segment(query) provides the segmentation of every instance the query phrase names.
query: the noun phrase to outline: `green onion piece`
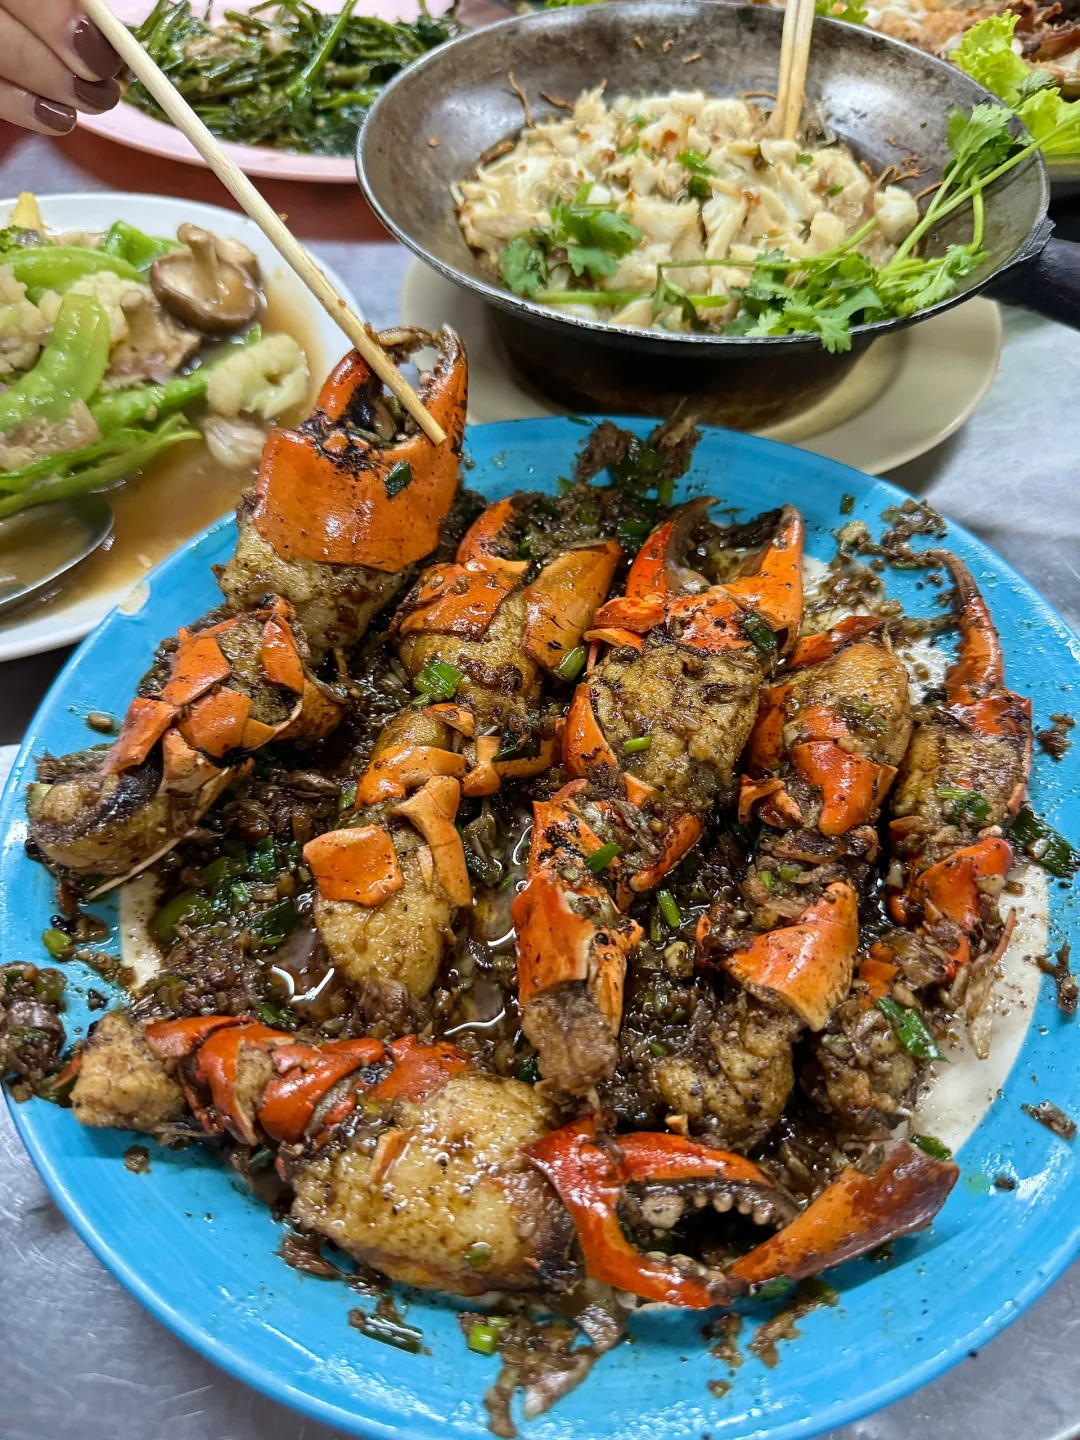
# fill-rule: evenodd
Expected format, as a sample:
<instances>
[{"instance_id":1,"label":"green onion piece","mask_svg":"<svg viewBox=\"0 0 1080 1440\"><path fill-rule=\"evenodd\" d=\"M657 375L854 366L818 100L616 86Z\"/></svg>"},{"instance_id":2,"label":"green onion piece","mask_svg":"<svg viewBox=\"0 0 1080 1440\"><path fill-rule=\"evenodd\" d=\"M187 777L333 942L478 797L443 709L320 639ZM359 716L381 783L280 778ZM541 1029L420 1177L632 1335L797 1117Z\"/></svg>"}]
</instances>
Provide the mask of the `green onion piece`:
<instances>
[{"instance_id":1,"label":"green onion piece","mask_svg":"<svg viewBox=\"0 0 1080 1440\"><path fill-rule=\"evenodd\" d=\"M587 652L585 646L577 646L567 653L557 668L555 672L558 677L568 681L576 679L585 665L587 657Z\"/></svg>"},{"instance_id":2,"label":"green onion piece","mask_svg":"<svg viewBox=\"0 0 1080 1440\"><path fill-rule=\"evenodd\" d=\"M204 925L213 919L211 903L207 897L194 890L186 890L175 896L157 911L150 924L151 933L163 942L175 939L176 925L182 922L194 927Z\"/></svg>"},{"instance_id":3,"label":"green onion piece","mask_svg":"<svg viewBox=\"0 0 1080 1440\"><path fill-rule=\"evenodd\" d=\"M387 496L392 498L409 485L414 477L411 465L408 461L399 461L394 465L385 479L384 486Z\"/></svg>"},{"instance_id":4,"label":"green onion piece","mask_svg":"<svg viewBox=\"0 0 1080 1440\"><path fill-rule=\"evenodd\" d=\"M687 183L687 192L693 198L707 200L711 195L711 187L707 178L702 175L691 175Z\"/></svg>"},{"instance_id":5,"label":"green onion piece","mask_svg":"<svg viewBox=\"0 0 1080 1440\"><path fill-rule=\"evenodd\" d=\"M540 1075L537 1057L533 1055L525 1060L517 1070L515 1078L523 1083L533 1085L539 1081Z\"/></svg>"},{"instance_id":6,"label":"green onion piece","mask_svg":"<svg viewBox=\"0 0 1080 1440\"><path fill-rule=\"evenodd\" d=\"M777 648L777 640L775 634L762 617L752 610L748 610L742 621L741 627L745 635L753 644L758 651L763 654L772 654Z\"/></svg>"},{"instance_id":7,"label":"green onion piece","mask_svg":"<svg viewBox=\"0 0 1080 1440\"><path fill-rule=\"evenodd\" d=\"M491 1246L485 1242L479 1241L472 1244L466 1254L466 1259L470 1266L476 1269L482 1269L490 1263L492 1256Z\"/></svg>"},{"instance_id":8,"label":"green onion piece","mask_svg":"<svg viewBox=\"0 0 1080 1440\"><path fill-rule=\"evenodd\" d=\"M783 863L778 866L778 874L780 879L785 882L790 883L798 880L802 873L802 867L796 864Z\"/></svg>"},{"instance_id":9,"label":"green onion piece","mask_svg":"<svg viewBox=\"0 0 1080 1440\"><path fill-rule=\"evenodd\" d=\"M909 1137L912 1144L916 1146L934 1158L943 1161L952 1159L952 1151L942 1142L934 1136L919 1134L913 1134Z\"/></svg>"},{"instance_id":10,"label":"green onion piece","mask_svg":"<svg viewBox=\"0 0 1080 1440\"><path fill-rule=\"evenodd\" d=\"M419 1354L422 1348L422 1332L411 1326L396 1323L375 1315L367 1315L357 1308L349 1313L349 1324L358 1330L367 1337L408 1353Z\"/></svg>"},{"instance_id":11,"label":"green onion piece","mask_svg":"<svg viewBox=\"0 0 1080 1440\"><path fill-rule=\"evenodd\" d=\"M357 790L357 781L352 781L344 787L338 798L337 807L338 813L341 813L355 805Z\"/></svg>"},{"instance_id":12,"label":"green onion piece","mask_svg":"<svg viewBox=\"0 0 1080 1440\"><path fill-rule=\"evenodd\" d=\"M881 997L876 1001L877 1007L888 1019L897 1037L907 1050L917 1058L924 1060L941 1060L945 1058L921 1016L915 1010L903 1007L890 997Z\"/></svg>"},{"instance_id":13,"label":"green onion piece","mask_svg":"<svg viewBox=\"0 0 1080 1440\"><path fill-rule=\"evenodd\" d=\"M763 1300L773 1300L785 1295L793 1288L795 1282L785 1276L778 1276L764 1282L752 1292L753 1298Z\"/></svg>"},{"instance_id":14,"label":"green onion piece","mask_svg":"<svg viewBox=\"0 0 1080 1440\"><path fill-rule=\"evenodd\" d=\"M634 754L642 752L649 748L651 741L651 735L631 738L624 743L624 753L629 754Z\"/></svg>"},{"instance_id":15,"label":"green onion piece","mask_svg":"<svg viewBox=\"0 0 1080 1440\"><path fill-rule=\"evenodd\" d=\"M813 159L812 155L803 153L798 153L795 158L797 164L804 165L810 165L813 163Z\"/></svg>"},{"instance_id":16,"label":"green onion piece","mask_svg":"<svg viewBox=\"0 0 1080 1440\"><path fill-rule=\"evenodd\" d=\"M50 955L58 959L62 959L70 955L74 947L74 943L71 937L64 932L56 928L49 928L44 931L41 938L44 946Z\"/></svg>"},{"instance_id":17,"label":"green onion piece","mask_svg":"<svg viewBox=\"0 0 1080 1440\"><path fill-rule=\"evenodd\" d=\"M212 885L224 880L233 872L233 863L228 856L221 856L201 869L199 873L200 884L207 885Z\"/></svg>"},{"instance_id":18,"label":"green onion piece","mask_svg":"<svg viewBox=\"0 0 1080 1440\"><path fill-rule=\"evenodd\" d=\"M826 190L826 195L831 198L836 196L842 194L845 188L843 184L837 184Z\"/></svg>"},{"instance_id":19,"label":"green onion piece","mask_svg":"<svg viewBox=\"0 0 1080 1440\"><path fill-rule=\"evenodd\" d=\"M251 897L249 887L240 881L230 886L230 909L232 913L236 913L250 902Z\"/></svg>"},{"instance_id":20,"label":"green onion piece","mask_svg":"<svg viewBox=\"0 0 1080 1440\"><path fill-rule=\"evenodd\" d=\"M1059 878L1067 879L1080 869L1080 854L1067 840L1031 811L1030 807L1024 806L1007 827L1010 838L1032 859L1044 869Z\"/></svg>"},{"instance_id":21,"label":"green onion piece","mask_svg":"<svg viewBox=\"0 0 1080 1440\"><path fill-rule=\"evenodd\" d=\"M658 1058L665 1056L668 1052L666 1045L662 1042L654 1040L649 1043L649 1049L651 1054Z\"/></svg>"},{"instance_id":22,"label":"green onion piece","mask_svg":"<svg viewBox=\"0 0 1080 1440\"><path fill-rule=\"evenodd\" d=\"M300 922L299 912L294 902L290 897L286 897L251 919L248 923L248 927L257 940L259 949L268 950L276 948L296 929Z\"/></svg>"},{"instance_id":23,"label":"green onion piece","mask_svg":"<svg viewBox=\"0 0 1080 1440\"><path fill-rule=\"evenodd\" d=\"M282 1007L271 1002L264 1002L257 1007L260 1018L267 1026L282 1028L289 1028L289 1016L287 1011Z\"/></svg>"},{"instance_id":24,"label":"green onion piece","mask_svg":"<svg viewBox=\"0 0 1080 1440\"><path fill-rule=\"evenodd\" d=\"M969 817L977 823L983 823L990 815L990 804L980 793L968 788L946 787L938 787L936 793L939 798L952 802L951 817L955 820L962 820Z\"/></svg>"},{"instance_id":25,"label":"green onion piece","mask_svg":"<svg viewBox=\"0 0 1080 1440\"><path fill-rule=\"evenodd\" d=\"M600 847L586 858L585 863L588 869L595 875L599 874L617 857L621 854L621 847L615 842L608 842Z\"/></svg>"},{"instance_id":26,"label":"green onion piece","mask_svg":"<svg viewBox=\"0 0 1080 1440\"><path fill-rule=\"evenodd\" d=\"M467 1341L468 1348L475 1353L490 1356L496 1352L501 1334L507 1327L508 1321L503 1317L495 1316L486 1321L477 1321L471 1326Z\"/></svg>"},{"instance_id":27,"label":"green onion piece","mask_svg":"<svg viewBox=\"0 0 1080 1440\"><path fill-rule=\"evenodd\" d=\"M657 505L666 508L671 505L674 496L675 480L670 477L665 477L657 484Z\"/></svg>"},{"instance_id":28,"label":"green onion piece","mask_svg":"<svg viewBox=\"0 0 1080 1440\"><path fill-rule=\"evenodd\" d=\"M667 932L661 911L658 905L654 904L650 909L649 924L649 939L654 946L659 947L664 943Z\"/></svg>"},{"instance_id":29,"label":"green onion piece","mask_svg":"<svg viewBox=\"0 0 1080 1440\"><path fill-rule=\"evenodd\" d=\"M767 870L761 870L757 872L757 876L768 892L772 893L775 882L772 872Z\"/></svg>"},{"instance_id":30,"label":"green onion piece","mask_svg":"<svg viewBox=\"0 0 1080 1440\"><path fill-rule=\"evenodd\" d=\"M426 664L415 678L414 683L415 688L434 701L450 701L456 694L459 686L464 677L463 672L450 663L442 661L431 661Z\"/></svg>"},{"instance_id":31,"label":"green onion piece","mask_svg":"<svg viewBox=\"0 0 1080 1440\"><path fill-rule=\"evenodd\" d=\"M842 515L849 515L853 513L855 501L855 496L849 493L844 493L841 497L839 508ZM837 188L842 189L842 187L833 187ZM831 190L829 194L834 193Z\"/></svg>"},{"instance_id":32,"label":"green onion piece","mask_svg":"<svg viewBox=\"0 0 1080 1440\"><path fill-rule=\"evenodd\" d=\"M673 929L678 929L682 923L682 916L674 897L668 889L660 889L657 893L657 901L664 918L669 926Z\"/></svg>"},{"instance_id":33,"label":"green onion piece","mask_svg":"<svg viewBox=\"0 0 1080 1440\"><path fill-rule=\"evenodd\" d=\"M251 853L249 865L252 872L257 878L267 880L272 879L276 876L278 869L275 844L272 837L267 837L256 844Z\"/></svg>"}]
</instances>

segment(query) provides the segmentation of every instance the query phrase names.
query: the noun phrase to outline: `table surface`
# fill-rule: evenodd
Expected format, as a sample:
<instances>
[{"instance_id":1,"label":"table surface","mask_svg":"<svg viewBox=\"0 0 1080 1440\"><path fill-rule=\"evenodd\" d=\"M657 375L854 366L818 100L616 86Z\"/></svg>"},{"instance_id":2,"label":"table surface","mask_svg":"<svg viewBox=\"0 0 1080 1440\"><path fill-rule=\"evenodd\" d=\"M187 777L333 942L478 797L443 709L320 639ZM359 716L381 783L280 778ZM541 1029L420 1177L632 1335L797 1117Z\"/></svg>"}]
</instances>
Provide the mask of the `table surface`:
<instances>
[{"instance_id":1,"label":"table surface","mask_svg":"<svg viewBox=\"0 0 1080 1440\"><path fill-rule=\"evenodd\" d=\"M105 1272L56 1210L0 1109L0 1335L4 1336L2 1440L284 1440L335 1440L339 1433L299 1417L222 1374L158 1324ZM1073 627L1080 629L1080 501L1076 483L1075 430L1060 420L1074 414L1080 382L1080 335L1017 311L1006 314L1004 355L997 382L975 417L947 443L889 477L976 533L1030 578ZM871 1418L835 1432L831 1440L1004 1440L1075 1440L1080 1433L1080 1384L1075 1337L1080 1333L1080 1265L1004 1334L937 1382ZM42 193L107 189L164 194L228 203L206 171L135 154L78 132L59 143L0 127L0 197L30 188ZM352 188L262 182L267 197L311 248L343 274L375 327L393 324L408 254L387 238ZM16 743L67 651L0 665L0 744Z\"/></svg>"}]
</instances>

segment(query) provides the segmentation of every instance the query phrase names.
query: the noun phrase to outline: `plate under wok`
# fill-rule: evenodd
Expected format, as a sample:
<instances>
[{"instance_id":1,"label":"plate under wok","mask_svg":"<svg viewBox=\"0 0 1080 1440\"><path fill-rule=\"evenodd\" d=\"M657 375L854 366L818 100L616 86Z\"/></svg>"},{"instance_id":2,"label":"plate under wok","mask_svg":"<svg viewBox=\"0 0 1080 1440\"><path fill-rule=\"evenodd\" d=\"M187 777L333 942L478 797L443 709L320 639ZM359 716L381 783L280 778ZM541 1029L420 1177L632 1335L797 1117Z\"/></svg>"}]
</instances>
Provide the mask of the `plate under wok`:
<instances>
[{"instance_id":1,"label":"plate under wok","mask_svg":"<svg viewBox=\"0 0 1080 1440\"><path fill-rule=\"evenodd\" d=\"M734 1377L707 1354L698 1316L652 1313L635 1320L636 1341L602 1359L587 1384L521 1431L525 1440L698 1440L706 1431L716 1440L795 1440L849 1422L923 1384L987 1340L1036 1298L1080 1250L1075 1198L1080 1162L1074 1149L1022 1115L1019 1104L1049 1097L1068 1111L1080 1089L1080 1046L1044 992L1004 1090L958 1155L964 1175L930 1233L898 1242L891 1263L856 1262L834 1273L841 1304L809 1315L771 1372L751 1356ZM494 1377L494 1362L467 1353L451 1304L410 1297L407 1317L422 1329L429 1354L407 1355L363 1338L346 1324L354 1293L289 1269L275 1255L278 1227L225 1170L195 1150L174 1154L151 1145L151 1172L133 1176L121 1162L132 1135L82 1129L69 1113L36 1101L11 1108L17 1127L53 1196L97 1256L164 1324L232 1374L319 1420L373 1440L479 1440L487 1434L481 1391ZM25 857L22 794L36 754L82 747L95 739L83 723L87 710L122 707L162 636L212 606L219 597L208 567L232 551L234 527L223 522L154 572L144 609L130 617L114 612L68 662L31 726L0 806L0 947L5 959L41 956L40 935L52 907L47 873ZM794 498L807 516L810 553L828 557L844 493L855 496L854 516L876 527L881 509L904 498L895 487L815 456L756 438L715 431L706 434L686 484L750 511ZM949 540L983 587L1003 636L1011 685L1033 696L1038 723L1063 705L1061 689L1080 684L1080 642L1033 589L973 536L951 525ZM492 498L523 486L550 489L569 468L585 431L571 420L507 422L469 430L470 484ZM1061 765L1037 756L1033 786L1036 808L1069 835L1080 833L1080 746ZM1080 934L1069 892L1052 885L1052 943ZM98 976L70 965L69 1031L80 1034L89 1017L81 997ZM917 575L889 575L889 589L917 614L935 611L932 590L916 591ZM709 1378L733 1379L731 1393L716 1400L705 1387ZM1015 1191L997 1191L990 1182L1003 1171L1019 1180Z\"/></svg>"}]
</instances>

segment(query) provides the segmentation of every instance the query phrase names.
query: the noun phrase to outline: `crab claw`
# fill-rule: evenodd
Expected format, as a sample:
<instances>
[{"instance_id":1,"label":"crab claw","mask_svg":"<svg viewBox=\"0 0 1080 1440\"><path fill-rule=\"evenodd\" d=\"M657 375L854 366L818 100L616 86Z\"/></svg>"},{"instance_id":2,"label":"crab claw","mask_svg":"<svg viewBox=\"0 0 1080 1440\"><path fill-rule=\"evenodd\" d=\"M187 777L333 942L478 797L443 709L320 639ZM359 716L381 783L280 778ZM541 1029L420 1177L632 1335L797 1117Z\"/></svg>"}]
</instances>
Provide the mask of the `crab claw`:
<instances>
[{"instance_id":1,"label":"crab claw","mask_svg":"<svg viewBox=\"0 0 1080 1440\"><path fill-rule=\"evenodd\" d=\"M724 1302L731 1295L722 1275L694 1265L683 1270L673 1259L651 1257L638 1250L624 1234L618 1212L620 1199L628 1180L643 1178L639 1173L627 1174L616 1148L609 1149L597 1142L595 1121L582 1118L526 1146L523 1153L551 1184L574 1222L589 1277L647 1300L701 1310ZM750 1162L723 1152L713 1152L712 1173L721 1176L733 1164L741 1177ZM665 1179L680 1169L670 1154L658 1157ZM697 1153L687 1161L696 1178L708 1166ZM704 1151L706 1147L694 1146L694 1151ZM632 1152L631 1171L635 1169Z\"/></svg>"},{"instance_id":2,"label":"crab claw","mask_svg":"<svg viewBox=\"0 0 1080 1440\"><path fill-rule=\"evenodd\" d=\"M807 906L795 924L761 934L727 956L723 963L739 984L781 999L809 1028L820 1031L850 986L859 939L856 891L846 881L831 883L820 898Z\"/></svg>"},{"instance_id":3,"label":"crab claw","mask_svg":"<svg viewBox=\"0 0 1080 1440\"><path fill-rule=\"evenodd\" d=\"M592 624L595 613L605 598L623 553L617 542L609 540L567 551L545 566L525 590L526 621L524 648L548 673L555 673Z\"/></svg>"},{"instance_id":4,"label":"crab claw","mask_svg":"<svg viewBox=\"0 0 1080 1440\"><path fill-rule=\"evenodd\" d=\"M782 654L795 641L802 620L803 606L802 564L804 541L804 524L800 513L792 505L785 505L781 510L775 534L771 542L757 555L743 565L723 588L742 606L758 614L776 635Z\"/></svg>"},{"instance_id":5,"label":"crab claw","mask_svg":"<svg viewBox=\"0 0 1080 1440\"><path fill-rule=\"evenodd\" d=\"M960 1174L955 1164L938 1160L903 1141L892 1147L873 1176L848 1167L792 1223L734 1263L726 1273L731 1280L750 1288L781 1277L797 1281L865 1254L899 1236L926 1228L941 1208Z\"/></svg>"},{"instance_id":6,"label":"crab claw","mask_svg":"<svg viewBox=\"0 0 1080 1440\"><path fill-rule=\"evenodd\" d=\"M931 929L944 920L950 924L949 936L938 937L952 962L945 973L947 979L972 958L972 940L980 923L980 903L985 882L1004 879L1012 868L1013 854L1011 844L1001 836L986 835L972 845L958 849L944 859L917 874L905 892L894 892L889 898L890 912L897 923Z\"/></svg>"},{"instance_id":7,"label":"crab claw","mask_svg":"<svg viewBox=\"0 0 1080 1440\"><path fill-rule=\"evenodd\" d=\"M257 532L281 558L367 567L394 573L431 552L438 541L440 523L450 508L457 487L466 409L467 367L464 348L454 332L443 329L437 338L424 337L424 343L438 343L439 357L435 369L419 388L423 403L447 434L438 447L419 431L382 449L369 440L382 386L358 354L351 351L334 370L321 391L313 415L296 430L273 429L268 436L258 477L252 521Z\"/></svg>"},{"instance_id":8,"label":"crab claw","mask_svg":"<svg viewBox=\"0 0 1080 1440\"><path fill-rule=\"evenodd\" d=\"M320 1103L334 1086L351 1074L378 1063L386 1054L384 1045L377 1039L354 1039L329 1042L319 1047L300 1044L282 1045L274 1050L271 1056L274 1074L263 1091L258 1109L258 1121L265 1133L275 1140L288 1143L297 1143L306 1132Z\"/></svg>"},{"instance_id":9,"label":"crab claw","mask_svg":"<svg viewBox=\"0 0 1080 1440\"><path fill-rule=\"evenodd\" d=\"M511 905L517 937L518 986L524 1032L538 1050L541 1074L561 1089L579 1094L613 1073L617 1062L616 1038L621 1021L627 957L644 933L637 923L621 915L607 891L589 871L586 860L603 846L571 801L581 786L579 781L548 801L534 804L534 832L529 877Z\"/></svg>"}]
</instances>

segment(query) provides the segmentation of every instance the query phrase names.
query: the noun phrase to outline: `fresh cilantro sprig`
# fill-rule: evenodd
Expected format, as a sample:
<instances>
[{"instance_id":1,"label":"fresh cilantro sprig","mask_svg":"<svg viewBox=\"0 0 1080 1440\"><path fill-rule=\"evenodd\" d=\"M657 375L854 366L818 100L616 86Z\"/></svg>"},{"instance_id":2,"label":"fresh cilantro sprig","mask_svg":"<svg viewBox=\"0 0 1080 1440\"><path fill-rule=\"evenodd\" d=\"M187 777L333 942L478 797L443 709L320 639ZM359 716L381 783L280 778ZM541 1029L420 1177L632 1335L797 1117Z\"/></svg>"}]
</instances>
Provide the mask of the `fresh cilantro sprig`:
<instances>
[{"instance_id":1,"label":"fresh cilantro sprig","mask_svg":"<svg viewBox=\"0 0 1080 1440\"><path fill-rule=\"evenodd\" d=\"M616 273L618 259L631 252L643 235L625 215L617 211L614 203L590 204L591 183L580 186L570 205L561 204L551 207L551 225L523 232L509 242L501 257L500 269L505 285L515 293L528 298L535 298L539 290L550 283L552 265L568 263L575 277L595 282Z\"/></svg>"}]
</instances>

